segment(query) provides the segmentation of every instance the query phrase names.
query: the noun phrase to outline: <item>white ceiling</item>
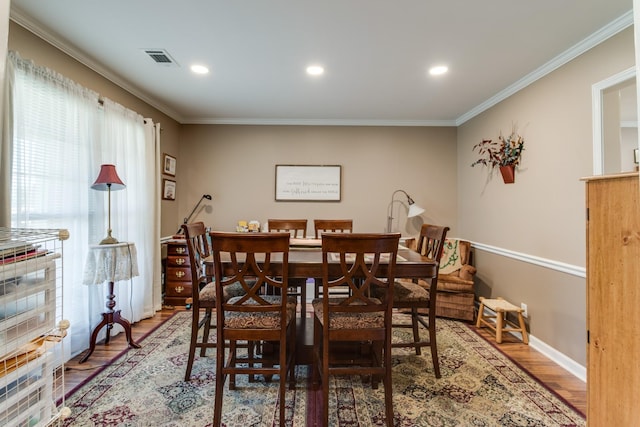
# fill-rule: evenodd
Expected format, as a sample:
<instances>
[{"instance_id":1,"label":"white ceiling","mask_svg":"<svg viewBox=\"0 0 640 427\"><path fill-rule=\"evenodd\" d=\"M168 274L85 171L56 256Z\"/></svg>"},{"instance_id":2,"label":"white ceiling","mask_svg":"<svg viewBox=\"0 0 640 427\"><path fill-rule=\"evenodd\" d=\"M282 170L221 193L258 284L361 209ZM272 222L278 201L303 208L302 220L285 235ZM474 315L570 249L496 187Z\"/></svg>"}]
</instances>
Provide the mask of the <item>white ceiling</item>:
<instances>
[{"instance_id":1,"label":"white ceiling","mask_svg":"<svg viewBox=\"0 0 640 427\"><path fill-rule=\"evenodd\" d=\"M11 18L182 123L329 124L440 125L458 125L613 34L632 24L632 0L248 0L104 0L11 0ZM143 51L148 48L165 49L178 65L157 65ZM311 78L303 71L310 63L321 63L326 71L321 78ZM428 67L446 63L449 74L435 78L428 75ZM196 76L188 68L195 62L209 66L211 74Z\"/></svg>"}]
</instances>

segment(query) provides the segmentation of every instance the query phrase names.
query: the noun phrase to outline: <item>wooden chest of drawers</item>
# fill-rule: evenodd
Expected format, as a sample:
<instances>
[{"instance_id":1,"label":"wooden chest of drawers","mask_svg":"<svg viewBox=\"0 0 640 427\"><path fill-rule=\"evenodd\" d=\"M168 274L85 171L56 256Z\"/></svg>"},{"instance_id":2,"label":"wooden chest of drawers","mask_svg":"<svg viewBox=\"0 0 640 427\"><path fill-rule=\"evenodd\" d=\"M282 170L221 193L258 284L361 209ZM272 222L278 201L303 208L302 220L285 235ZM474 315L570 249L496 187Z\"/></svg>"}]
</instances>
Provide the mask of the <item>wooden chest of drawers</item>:
<instances>
[{"instance_id":1,"label":"wooden chest of drawers","mask_svg":"<svg viewBox=\"0 0 640 427\"><path fill-rule=\"evenodd\" d=\"M192 297L192 283L191 270L186 241L177 240L167 243L167 255L165 277L165 289L164 304L185 306L185 299Z\"/></svg>"}]
</instances>

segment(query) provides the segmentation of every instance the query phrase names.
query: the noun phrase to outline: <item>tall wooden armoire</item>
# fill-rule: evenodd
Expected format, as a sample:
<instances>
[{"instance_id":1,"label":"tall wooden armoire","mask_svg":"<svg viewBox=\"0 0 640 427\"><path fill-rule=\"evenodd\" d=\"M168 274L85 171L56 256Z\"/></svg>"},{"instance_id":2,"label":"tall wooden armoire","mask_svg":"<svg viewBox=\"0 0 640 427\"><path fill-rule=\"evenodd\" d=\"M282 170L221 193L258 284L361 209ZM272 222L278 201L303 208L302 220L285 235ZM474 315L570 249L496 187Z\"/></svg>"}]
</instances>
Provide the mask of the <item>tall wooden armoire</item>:
<instances>
[{"instance_id":1,"label":"tall wooden armoire","mask_svg":"<svg viewBox=\"0 0 640 427\"><path fill-rule=\"evenodd\" d=\"M586 178L587 234L587 422L590 427L629 426L640 425L640 359L640 194L638 173L619 174Z\"/></svg>"}]
</instances>

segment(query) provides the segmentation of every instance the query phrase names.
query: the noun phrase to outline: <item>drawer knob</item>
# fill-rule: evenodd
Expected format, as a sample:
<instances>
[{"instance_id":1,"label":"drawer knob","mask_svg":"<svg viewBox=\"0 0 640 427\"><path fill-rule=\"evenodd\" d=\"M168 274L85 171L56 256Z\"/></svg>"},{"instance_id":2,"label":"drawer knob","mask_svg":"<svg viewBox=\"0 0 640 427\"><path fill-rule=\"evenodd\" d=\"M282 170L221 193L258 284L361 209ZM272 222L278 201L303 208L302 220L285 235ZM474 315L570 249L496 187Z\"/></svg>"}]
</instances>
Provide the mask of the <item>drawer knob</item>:
<instances>
[{"instance_id":1,"label":"drawer knob","mask_svg":"<svg viewBox=\"0 0 640 427\"><path fill-rule=\"evenodd\" d=\"M186 263L184 262L186 262L184 258L177 258L175 262L177 263L175 264L182 265Z\"/></svg>"},{"instance_id":2,"label":"drawer knob","mask_svg":"<svg viewBox=\"0 0 640 427\"><path fill-rule=\"evenodd\" d=\"M178 293L182 293L184 291L184 287L180 286L176 286L178 287L175 287L175 292Z\"/></svg>"},{"instance_id":3,"label":"drawer knob","mask_svg":"<svg viewBox=\"0 0 640 427\"><path fill-rule=\"evenodd\" d=\"M182 271L178 271L174 274L179 278L182 278L185 274L186 273Z\"/></svg>"},{"instance_id":4,"label":"drawer knob","mask_svg":"<svg viewBox=\"0 0 640 427\"><path fill-rule=\"evenodd\" d=\"M178 247L177 249L176 247L176 252L180 254L182 254L186 253L186 248L182 247Z\"/></svg>"}]
</instances>

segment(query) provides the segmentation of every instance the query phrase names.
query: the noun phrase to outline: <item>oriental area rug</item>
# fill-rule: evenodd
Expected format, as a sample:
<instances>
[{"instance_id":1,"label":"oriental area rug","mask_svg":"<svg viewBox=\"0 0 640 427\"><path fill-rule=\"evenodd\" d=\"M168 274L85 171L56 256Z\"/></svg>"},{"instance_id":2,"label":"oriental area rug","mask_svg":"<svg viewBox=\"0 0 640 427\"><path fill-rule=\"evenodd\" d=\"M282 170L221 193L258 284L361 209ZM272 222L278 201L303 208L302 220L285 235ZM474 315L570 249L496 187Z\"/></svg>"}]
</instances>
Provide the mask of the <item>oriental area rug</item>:
<instances>
[{"instance_id":1,"label":"oriental area rug","mask_svg":"<svg viewBox=\"0 0 640 427\"><path fill-rule=\"evenodd\" d=\"M394 349L393 361L394 426L586 426L584 416L520 368L492 345L475 333L472 325L438 318L437 329L441 379L434 378L430 352L427 347L419 357L410 349ZM68 396L65 403L71 410L71 416L65 420L65 426L174 426L212 426L215 377L215 350L211 349L203 359L197 351L191 381L185 383L184 376L189 344L191 313L179 312L140 342L141 349L131 349ZM373 391L368 383L357 377L331 377L330 387L329 426L384 426L384 394L382 385ZM277 377L269 383L258 377L255 382L248 383L246 375L238 375L236 390L230 392L226 381L222 425L229 427L278 426ZM295 390L286 390L286 426L318 426L320 406L319 393L310 387L310 366L299 366L296 371L297 385ZM410 329L395 329L394 340L409 338Z\"/></svg>"}]
</instances>

